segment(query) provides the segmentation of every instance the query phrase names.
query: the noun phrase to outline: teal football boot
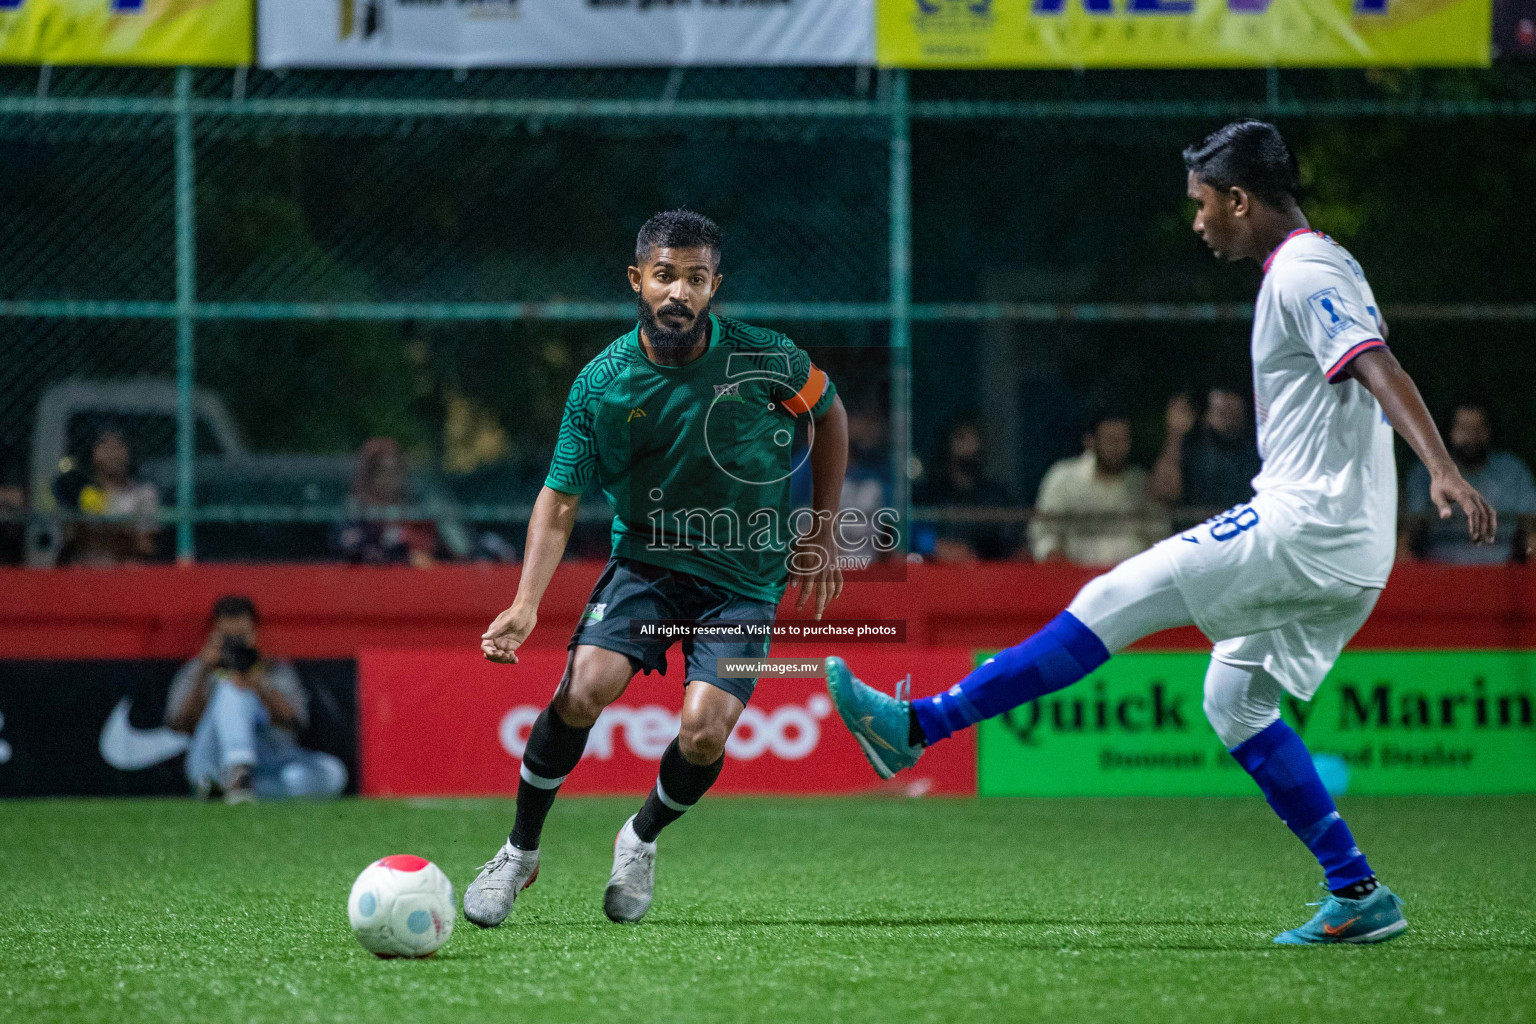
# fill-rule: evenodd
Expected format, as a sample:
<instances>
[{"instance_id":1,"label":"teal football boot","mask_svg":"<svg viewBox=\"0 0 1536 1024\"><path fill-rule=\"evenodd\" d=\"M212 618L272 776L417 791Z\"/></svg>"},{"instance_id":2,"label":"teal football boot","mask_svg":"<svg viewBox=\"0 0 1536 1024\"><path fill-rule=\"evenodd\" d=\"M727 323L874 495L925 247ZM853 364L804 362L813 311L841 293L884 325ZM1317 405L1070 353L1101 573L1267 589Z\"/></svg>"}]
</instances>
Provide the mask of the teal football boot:
<instances>
[{"instance_id":1,"label":"teal football boot","mask_svg":"<svg viewBox=\"0 0 1536 1024\"><path fill-rule=\"evenodd\" d=\"M910 701L906 699L905 688L909 686L909 679L898 683L895 697L876 691L855 677L842 658L830 657L826 659L826 675L829 692L843 721L859 744L870 764L883 780L917 763L924 749L909 743Z\"/></svg>"},{"instance_id":2,"label":"teal football boot","mask_svg":"<svg viewBox=\"0 0 1536 1024\"><path fill-rule=\"evenodd\" d=\"M1365 898L1356 900L1337 897L1330 893L1320 904L1309 904L1321 907L1311 920L1304 925L1282 933L1274 939L1275 944L1294 945L1341 943L1374 943L1391 939L1405 930L1408 924L1402 908L1402 900L1382 884Z\"/></svg>"}]
</instances>

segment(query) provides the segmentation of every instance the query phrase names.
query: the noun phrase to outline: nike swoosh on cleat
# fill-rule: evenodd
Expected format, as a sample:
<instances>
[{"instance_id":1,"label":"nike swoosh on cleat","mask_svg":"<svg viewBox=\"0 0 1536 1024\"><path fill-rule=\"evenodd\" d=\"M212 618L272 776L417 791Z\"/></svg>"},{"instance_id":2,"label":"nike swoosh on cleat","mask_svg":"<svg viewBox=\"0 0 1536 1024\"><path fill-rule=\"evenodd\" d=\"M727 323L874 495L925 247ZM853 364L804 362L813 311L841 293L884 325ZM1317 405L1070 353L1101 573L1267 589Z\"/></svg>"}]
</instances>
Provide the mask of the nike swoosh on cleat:
<instances>
[{"instance_id":1,"label":"nike swoosh on cleat","mask_svg":"<svg viewBox=\"0 0 1536 1024\"><path fill-rule=\"evenodd\" d=\"M189 744L190 737L165 727L145 730L133 727L128 719L132 698L124 697L119 701L106 722L100 735L98 747L103 760L113 768L126 771L140 770L170 759L184 752Z\"/></svg>"},{"instance_id":2,"label":"nike swoosh on cleat","mask_svg":"<svg viewBox=\"0 0 1536 1024\"><path fill-rule=\"evenodd\" d=\"M894 753L900 753L897 749L886 741L873 730L872 725L873 715L865 715L860 721L860 728L869 738L878 743L886 749Z\"/></svg>"},{"instance_id":3,"label":"nike swoosh on cleat","mask_svg":"<svg viewBox=\"0 0 1536 1024\"><path fill-rule=\"evenodd\" d=\"M1337 926L1325 924L1322 927L1323 933L1330 937L1337 937L1360 919L1358 916Z\"/></svg>"},{"instance_id":4,"label":"nike swoosh on cleat","mask_svg":"<svg viewBox=\"0 0 1536 1024\"><path fill-rule=\"evenodd\" d=\"M1406 919L1399 919L1391 924L1362 935L1351 936L1344 939L1347 943L1368 944L1387 940L1407 929L1408 923Z\"/></svg>"},{"instance_id":5,"label":"nike swoosh on cleat","mask_svg":"<svg viewBox=\"0 0 1536 1024\"><path fill-rule=\"evenodd\" d=\"M883 760L868 741L860 733L853 733L854 738L880 779L891 779L895 773Z\"/></svg>"}]
</instances>

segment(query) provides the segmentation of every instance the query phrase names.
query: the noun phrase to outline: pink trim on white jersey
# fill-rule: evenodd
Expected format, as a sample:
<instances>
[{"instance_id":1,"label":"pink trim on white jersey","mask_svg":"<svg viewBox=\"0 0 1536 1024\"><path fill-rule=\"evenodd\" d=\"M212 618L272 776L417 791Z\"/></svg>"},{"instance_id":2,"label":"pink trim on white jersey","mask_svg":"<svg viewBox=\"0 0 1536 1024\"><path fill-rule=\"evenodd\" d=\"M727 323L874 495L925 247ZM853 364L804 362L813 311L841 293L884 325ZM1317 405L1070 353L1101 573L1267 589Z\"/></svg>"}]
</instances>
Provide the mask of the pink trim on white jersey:
<instances>
[{"instance_id":1,"label":"pink trim on white jersey","mask_svg":"<svg viewBox=\"0 0 1536 1024\"><path fill-rule=\"evenodd\" d=\"M1277 255L1287 242L1301 235L1312 234L1324 239L1331 241L1325 233L1319 230L1307 228L1298 228L1289 233L1262 263L1263 272L1267 274Z\"/></svg>"},{"instance_id":2,"label":"pink trim on white jersey","mask_svg":"<svg viewBox=\"0 0 1536 1024\"><path fill-rule=\"evenodd\" d=\"M1325 375L1330 383L1337 383L1340 376L1349 364L1358 356L1364 352L1377 348L1387 348L1385 342L1380 339L1372 339L1360 343L1349 350L1333 365Z\"/></svg>"}]
</instances>

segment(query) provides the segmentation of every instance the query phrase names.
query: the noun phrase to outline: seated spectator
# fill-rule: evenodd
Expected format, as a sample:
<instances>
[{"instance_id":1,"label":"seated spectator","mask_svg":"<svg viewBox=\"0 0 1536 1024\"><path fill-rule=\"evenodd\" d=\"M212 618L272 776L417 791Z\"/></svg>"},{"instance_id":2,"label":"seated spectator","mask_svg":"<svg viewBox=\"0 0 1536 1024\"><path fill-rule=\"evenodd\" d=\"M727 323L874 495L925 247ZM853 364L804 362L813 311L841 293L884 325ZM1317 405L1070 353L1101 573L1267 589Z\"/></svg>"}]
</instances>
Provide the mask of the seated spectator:
<instances>
[{"instance_id":1,"label":"seated spectator","mask_svg":"<svg viewBox=\"0 0 1536 1024\"><path fill-rule=\"evenodd\" d=\"M1201 519L1249 500L1255 495L1251 483L1261 468L1247 400L1239 392L1221 387L1210 388L1203 413L1197 420L1195 408L1184 394L1175 395L1169 402L1166 415L1167 429L1164 449L1155 464L1150 484L1153 497L1170 507L1191 509Z\"/></svg>"},{"instance_id":2,"label":"seated spectator","mask_svg":"<svg viewBox=\"0 0 1536 1024\"><path fill-rule=\"evenodd\" d=\"M193 737L186 756L186 774L194 792L202 799L221 791L227 803L245 802L255 798L328 797L340 794L347 783L347 770L341 760L327 753L304 750L298 745L297 733L308 725L308 699L291 662L264 658L258 647L258 615L252 600L242 596L225 596L213 605L210 632L201 652L178 671L167 698L166 725Z\"/></svg>"},{"instance_id":3,"label":"seated spectator","mask_svg":"<svg viewBox=\"0 0 1536 1024\"><path fill-rule=\"evenodd\" d=\"M894 488L890 453L886 440L886 424L881 416L850 403L848 414L849 453L840 500L841 510L857 510L860 514L857 520L843 523L838 530L843 555L883 557L884 553L875 548L874 514L880 509L891 506ZM796 508L809 508L812 502L813 478L811 462L805 444L798 443L790 460L793 467L790 479L791 500Z\"/></svg>"},{"instance_id":4,"label":"seated spectator","mask_svg":"<svg viewBox=\"0 0 1536 1024\"><path fill-rule=\"evenodd\" d=\"M53 483L53 493L61 511L105 519L101 522L77 521L65 525L59 564L107 566L151 560L155 555L159 525L159 494L153 485L134 478L130 446L121 430L110 427L99 432L92 445L88 470L68 468Z\"/></svg>"},{"instance_id":5,"label":"seated spectator","mask_svg":"<svg viewBox=\"0 0 1536 1024\"><path fill-rule=\"evenodd\" d=\"M447 554L435 522L430 520L404 521L392 518L408 503L406 461L398 443L393 438L377 437L366 442L360 450L348 505L348 517L332 530L332 548L339 556L352 563L376 565L407 564L417 567L430 567Z\"/></svg>"},{"instance_id":6,"label":"seated spectator","mask_svg":"<svg viewBox=\"0 0 1536 1024\"><path fill-rule=\"evenodd\" d=\"M1532 520L1536 515L1536 487L1530 469L1513 452L1494 450L1496 428L1491 409L1485 402L1468 400L1456 405L1446 432L1449 451L1465 479L1483 495L1498 514L1498 535L1492 546L1475 546L1469 539L1466 518L1459 509L1447 520L1441 520L1430 494L1430 476L1424 465L1416 460L1409 472L1405 508L1412 519L1401 537L1403 543L1430 560L1458 564L1495 564L1530 558L1533 541Z\"/></svg>"},{"instance_id":7,"label":"seated spectator","mask_svg":"<svg viewBox=\"0 0 1536 1024\"><path fill-rule=\"evenodd\" d=\"M1017 506L1004 487L985 476L982 437L975 423L964 422L952 427L946 439L945 449L934 473L928 475L919 485L914 496L915 503L922 506L959 510L1015 510ZM1018 531L1014 524L994 521L941 521L935 525L931 554L936 561L947 562L1008 559L1018 547Z\"/></svg>"},{"instance_id":8,"label":"seated spectator","mask_svg":"<svg viewBox=\"0 0 1536 1024\"><path fill-rule=\"evenodd\" d=\"M875 555L873 541L875 514L879 509L890 506L894 490L889 450L886 444L886 425L882 418L866 411L849 410L848 418L849 453L840 503L842 509L858 510L862 515L858 522L845 524L838 534L848 554ZM806 505L811 497L807 492Z\"/></svg>"},{"instance_id":9,"label":"seated spectator","mask_svg":"<svg viewBox=\"0 0 1536 1024\"><path fill-rule=\"evenodd\" d=\"M1051 467L1042 481L1030 533L1033 554L1037 561L1065 560L1088 566L1111 566L1146 549L1169 532L1166 519L1148 495L1145 472L1129 463L1132 439L1130 419L1118 413L1098 416L1084 439L1085 454L1060 461Z\"/></svg>"}]
</instances>

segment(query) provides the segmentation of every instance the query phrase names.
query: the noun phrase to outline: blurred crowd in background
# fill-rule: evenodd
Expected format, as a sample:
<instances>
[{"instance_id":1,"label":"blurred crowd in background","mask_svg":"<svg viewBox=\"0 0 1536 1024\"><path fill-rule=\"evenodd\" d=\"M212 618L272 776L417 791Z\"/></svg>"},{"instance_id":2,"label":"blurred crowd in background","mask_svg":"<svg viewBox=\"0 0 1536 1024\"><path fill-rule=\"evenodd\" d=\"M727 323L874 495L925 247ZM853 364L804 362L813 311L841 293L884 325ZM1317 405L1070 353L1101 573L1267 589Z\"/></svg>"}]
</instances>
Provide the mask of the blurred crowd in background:
<instances>
[{"instance_id":1,"label":"blurred crowd in background","mask_svg":"<svg viewBox=\"0 0 1536 1024\"><path fill-rule=\"evenodd\" d=\"M1217 127L1188 97L1276 112L1298 159L1306 214L1360 257L1392 323L1392 346L1448 432L1465 471L1504 514L1498 546L1474 551L1430 512L1422 471L1400 445L1404 555L1447 561L1525 559L1536 448L1530 298L1536 291L1536 205L1528 201L1536 143L1527 118L1497 113L1536 89L1526 65L1490 69L918 72L908 76L912 104L961 102L951 115L910 117L910 174L894 175L889 118L848 116L847 104L877 100L891 80L863 69L612 69L198 74L196 95L312 101L368 95L367 109L335 119L234 107L193 118L195 174L179 186L162 122L118 112L124 97L169 95L170 77L146 69L51 72L53 87L108 104L98 116L58 111L11 116L0 180L8 200L0 301L11 304L0 340L0 563L41 567L191 560L412 565L517 560L576 372L632 322L624 275L639 224L654 211L688 204L712 215L726 233L720 313L771 304L760 324L788 333L836 382L851 415L846 505L903 511L904 557L1109 563L1245 498L1256 466L1246 334L1259 269L1218 262L1192 233L1180 148ZM483 111L479 101L610 101L657 95L705 110L555 118ZM583 504L570 556L604 558L610 546L607 504L594 492ZM186 254L196 277L193 321L124 314L120 301L171 303ZM892 349L896 267L910 267L908 344ZM752 99L793 101L805 114L774 118L719 113ZM171 232L182 200L197 212L189 254ZM18 97L37 94L37 70L20 68L0 83ZM964 113L974 102L1016 104L1007 115ZM910 224L893 223L900 186L908 189ZM1340 120L1340 103L1382 112ZM81 316L79 301L110 302Z\"/></svg>"},{"instance_id":2,"label":"blurred crowd in background","mask_svg":"<svg viewBox=\"0 0 1536 1024\"><path fill-rule=\"evenodd\" d=\"M996 479L987 423L962 416L941 433L937 447L908 460L912 507L905 557L949 563L1009 560L1110 566L1144 550L1168 535L1252 498L1251 482L1261 468L1249 399L1237 388L1219 384L1197 394L1176 393L1168 400L1154 450L1136 436L1134 415L1109 405L1084 416L1077 452L1053 462L1029 494L1017 480ZM413 459L398 439L374 436L350 456L325 463L331 475L345 474L345 488L328 519L300 529L266 526L275 539L246 551L234 543L231 560L328 560L353 564L425 566L458 561L517 562L522 526L504 514L495 522L475 522L466 515L474 502L459 493L475 473L450 474ZM0 453L0 564L27 563L29 546L47 553L30 564L106 566L170 560L166 510L176 492L144 478L132 430L108 418L80 435L48 484L52 515L37 516L24 466L12 453ZM1442 521L1430 499L1428 473L1411 454L1400 459L1400 557L1458 564L1524 562L1536 554L1536 483L1524 459L1500 445L1500 414L1484 399L1468 398L1440 411L1447 443L1462 471L1501 514L1498 544L1479 548L1469 544L1460 512ZM868 513L894 505L896 473L887 417L876 394L856 379L848 382L850 454L842 505ZM570 549L570 557L602 557L607 547L607 503L594 493ZM538 461L517 472L502 470L501 512L522 508L538 490ZM461 442L494 454L507 448L496 424L460 425ZM1147 466L1132 457L1137 449L1157 451ZM808 481L797 481L796 495L808 501ZM317 470L310 491L325 483Z\"/></svg>"},{"instance_id":3,"label":"blurred crowd in background","mask_svg":"<svg viewBox=\"0 0 1536 1024\"><path fill-rule=\"evenodd\" d=\"M954 425L916 492L915 551L941 561L1014 559L1112 566L1175 532L1250 499L1261 466L1249 404L1243 393L1219 386L1196 398L1180 392L1169 399L1159 453L1148 469L1133 463L1133 418L1123 410L1100 410L1085 424L1081 454L1059 460L1048 469L1031 504L1023 504L984 472L984 434L974 422ZM1536 483L1524 459L1497 446L1497 417L1488 402L1470 397L1445 411L1442 428L1452 455L1463 473L1500 512L1499 538L1493 546L1473 546L1461 512L1442 520L1431 499L1428 471L1412 454L1401 458L1399 558L1462 564L1522 563L1536 556Z\"/></svg>"}]
</instances>

